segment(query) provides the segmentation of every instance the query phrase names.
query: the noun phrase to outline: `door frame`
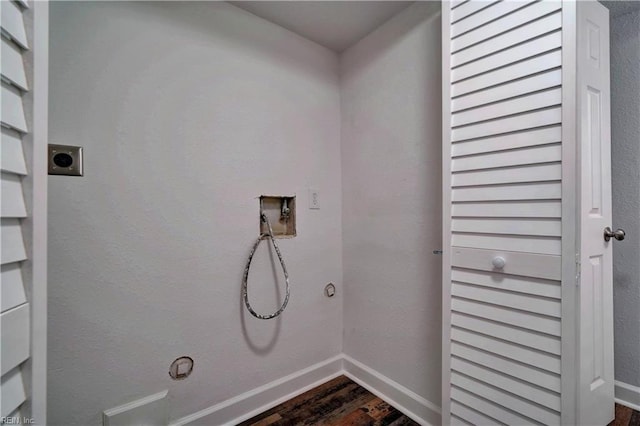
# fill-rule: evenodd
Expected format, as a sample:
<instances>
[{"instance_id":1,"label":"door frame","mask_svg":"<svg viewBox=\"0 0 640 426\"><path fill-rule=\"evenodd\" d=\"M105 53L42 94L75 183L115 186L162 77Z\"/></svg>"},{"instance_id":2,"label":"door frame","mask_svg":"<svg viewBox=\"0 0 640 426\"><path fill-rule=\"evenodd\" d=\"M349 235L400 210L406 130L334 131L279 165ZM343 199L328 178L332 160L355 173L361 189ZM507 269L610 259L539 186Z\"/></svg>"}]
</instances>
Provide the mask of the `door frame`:
<instances>
[{"instance_id":1,"label":"door frame","mask_svg":"<svg viewBox=\"0 0 640 426\"><path fill-rule=\"evenodd\" d=\"M575 425L577 416L578 372L577 362L578 306L578 294L579 286L578 265L580 260L578 252L577 239L579 232L579 206L577 198L579 178L577 135L578 127L577 112L577 2L563 0L562 11L562 246L561 313L562 317L561 332L562 337L561 346L561 425Z\"/></svg>"}]
</instances>

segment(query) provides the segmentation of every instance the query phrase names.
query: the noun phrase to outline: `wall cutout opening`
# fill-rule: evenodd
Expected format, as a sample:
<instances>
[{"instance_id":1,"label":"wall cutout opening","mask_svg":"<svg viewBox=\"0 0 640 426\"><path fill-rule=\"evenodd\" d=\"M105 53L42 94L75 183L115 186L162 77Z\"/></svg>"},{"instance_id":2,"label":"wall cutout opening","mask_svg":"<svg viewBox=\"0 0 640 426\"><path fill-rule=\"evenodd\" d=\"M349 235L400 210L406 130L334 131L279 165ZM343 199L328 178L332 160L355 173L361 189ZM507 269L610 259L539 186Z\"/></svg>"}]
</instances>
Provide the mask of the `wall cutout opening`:
<instances>
[{"instance_id":1,"label":"wall cutout opening","mask_svg":"<svg viewBox=\"0 0 640 426\"><path fill-rule=\"evenodd\" d=\"M264 195L260 197L260 212L265 213L271 225L274 238L291 238L296 236L296 196L266 196ZM263 222L259 215L260 234L268 234L268 229L267 224Z\"/></svg>"}]
</instances>

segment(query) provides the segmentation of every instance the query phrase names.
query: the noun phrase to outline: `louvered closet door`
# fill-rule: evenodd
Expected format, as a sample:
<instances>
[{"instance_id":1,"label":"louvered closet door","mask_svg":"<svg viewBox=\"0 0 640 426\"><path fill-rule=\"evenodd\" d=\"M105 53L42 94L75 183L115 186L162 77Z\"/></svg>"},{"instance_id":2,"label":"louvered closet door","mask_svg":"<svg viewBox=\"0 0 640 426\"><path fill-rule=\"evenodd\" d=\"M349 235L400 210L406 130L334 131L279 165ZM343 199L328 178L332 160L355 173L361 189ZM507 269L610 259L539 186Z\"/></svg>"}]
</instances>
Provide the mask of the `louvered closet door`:
<instances>
[{"instance_id":1,"label":"louvered closet door","mask_svg":"<svg viewBox=\"0 0 640 426\"><path fill-rule=\"evenodd\" d=\"M561 423L562 275L562 182L563 176L562 3L555 1L472 1L443 3L444 73L444 154L445 182L450 182L450 190L445 189L444 352L443 423L485 425L552 425Z\"/></svg>"},{"instance_id":2,"label":"louvered closet door","mask_svg":"<svg viewBox=\"0 0 640 426\"><path fill-rule=\"evenodd\" d=\"M20 423L45 424L46 384L46 171L44 164L46 153L46 87L39 87L39 97L34 92L34 85L46 84L47 68L46 60L47 4L41 2L37 5L39 21L46 27L34 30L34 12L25 1L3 1L0 5L2 35L1 40L1 163L1 263L0 364L1 370L0 407L2 423ZM36 61L40 64L39 74L34 71ZM38 128L37 138L33 128ZM34 314L34 304L39 311Z\"/></svg>"}]
</instances>

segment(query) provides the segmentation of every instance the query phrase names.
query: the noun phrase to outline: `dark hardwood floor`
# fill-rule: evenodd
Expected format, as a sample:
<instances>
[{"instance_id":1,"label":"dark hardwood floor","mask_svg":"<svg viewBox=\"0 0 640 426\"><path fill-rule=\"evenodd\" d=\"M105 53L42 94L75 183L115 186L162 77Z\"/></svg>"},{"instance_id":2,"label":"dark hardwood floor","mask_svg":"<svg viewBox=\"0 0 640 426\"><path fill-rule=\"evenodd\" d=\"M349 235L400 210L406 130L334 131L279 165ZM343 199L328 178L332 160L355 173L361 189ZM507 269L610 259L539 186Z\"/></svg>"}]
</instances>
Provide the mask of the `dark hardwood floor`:
<instances>
[{"instance_id":1,"label":"dark hardwood floor","mask_svg":"<svg viewBox=\"0 0 640 426\"><path fill-rule=\"evenodd\" d=\"M240 424L239 426L286 426L301 425L344 426L405 426L409 425L413 426L418 424L387 403L344 376L341 376L326 383Z\"/></svg>"},{"instance_id":2,"label":"dark hardwood floor","mask_svg":"<svg viewBox=\"0 0 640 426\"><path fill-rule=\"evenodd\" d=\"M309 426L313 425L330 426L413 426L418 424L384 401L344 376L340 376L242 423L238 426L293 426L302 425ZM607 426L640 426L640 412L621 405L616 404L615 411L616 419Z\"/></svg>"},{"instance_id":3,"label":"dark hardwood floor","mask_svg":"<svg viewBox=\"0 0 640 426\"><path fill-rule=\"evenodd\" d=\"M615 410L615 420L607 426L640 426L640 411L634 410L630 408L617 404L616 403Z\"/></svg>"}]
</instances>

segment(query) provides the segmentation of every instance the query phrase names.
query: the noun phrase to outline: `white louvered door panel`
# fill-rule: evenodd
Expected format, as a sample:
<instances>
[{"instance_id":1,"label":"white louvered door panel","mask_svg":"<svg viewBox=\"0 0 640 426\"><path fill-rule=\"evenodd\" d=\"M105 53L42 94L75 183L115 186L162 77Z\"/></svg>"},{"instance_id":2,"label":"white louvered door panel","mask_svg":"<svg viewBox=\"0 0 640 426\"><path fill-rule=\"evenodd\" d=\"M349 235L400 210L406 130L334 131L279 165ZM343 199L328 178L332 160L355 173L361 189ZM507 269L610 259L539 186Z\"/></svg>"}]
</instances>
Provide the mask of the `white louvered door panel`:
<instances>
[{"instance_id":1,"label":"white louvered door panel","mask_svg":"<svg viewBox=\"0 0 640 426\"><path fill-rule=\"evenodd\" d=\"M608 29L608 11L596 2L524 1L493 1L472 0L461 3L443 2L443 370L442 404L443 424L499 425L608 424L613 417L611 243L603 242L603 228L611 225Z\"/></svg>"},{"instance_id":2,"label":"white louvered door panel","mask_svg":"<svg viewBox=\"0 0 640 426\"><path fill-rule=\"evenodd\" d=\"M562 401L562 239L563 147L562 3L554 1L513 1L491 2L472 0L452 10L450 3L443 3L444 145L443 160L445 177L444 264L444 315L443 424L560 424ZM499 257L506 262L503 268L496 268L491 261Z\"/></svg>"},{"instance_id":3,"label":"white louvered door panel","mask_svg":"<svg viewBox=\"0 0 640 426\"><path fill-rule=\"evenodd\" d=\"M32 424L46 424L46 308L46 233L46 169L43 161L46 157L47 62L48 4L39 1L32 10L26 2L2 1L0 5L2 34L1 49L2 102L0 119L2 127L1 146L1 262L0 363L2 378L0 388L2 417L10 417L2 423L24 423L26 418ZM33 310L34 302L38 307L38 311Z\"/></svg>"}]
</instances>

